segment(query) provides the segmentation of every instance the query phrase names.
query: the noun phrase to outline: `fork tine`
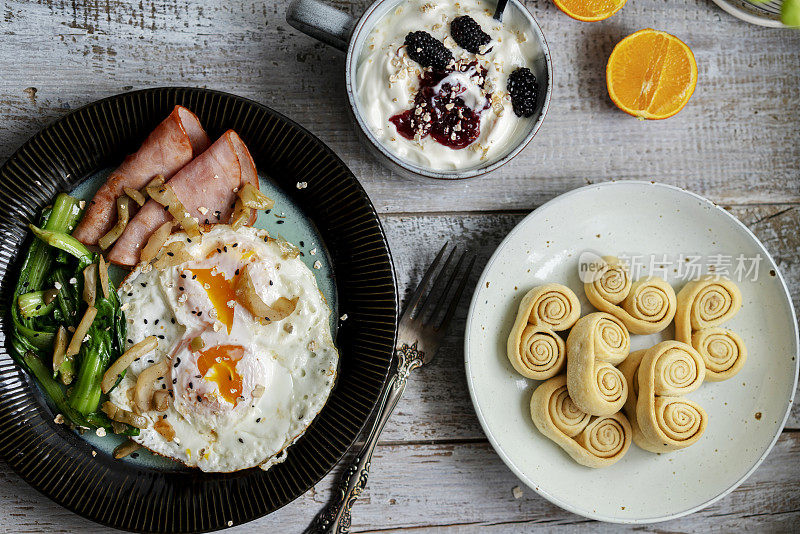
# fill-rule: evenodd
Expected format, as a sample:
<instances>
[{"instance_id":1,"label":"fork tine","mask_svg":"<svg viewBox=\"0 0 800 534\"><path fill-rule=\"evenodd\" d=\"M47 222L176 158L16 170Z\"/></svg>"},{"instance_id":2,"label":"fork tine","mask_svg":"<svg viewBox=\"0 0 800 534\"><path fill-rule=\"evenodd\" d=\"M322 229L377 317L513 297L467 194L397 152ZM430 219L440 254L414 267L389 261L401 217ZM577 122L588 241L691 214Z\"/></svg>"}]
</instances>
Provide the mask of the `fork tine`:
<instances>
[{"instance_id":1,"label":"fork tine","mask_svg":"<svg viewBox=\"0 0 800 534\"><path fill-rule=\"evenodd\" d=\"M468 252L466 249L460 256L452 273L448 279L445 287L438 300L434 309L431 313L427 322L431 323L435 323L438 316L439 316L442 309L448 301L448 295L454 283L458 278L458 274L467 256ZM440 271L444 273L444 268Z\"/></svg>"},{"instance_id":2,"label":"fork tine","mask_svg":"<svg viewBox=\"0 0 800 534\"><path fill-rule=\"evenodd\" d=\"M454 247L448 255L443 265L439 271L432 285L430 290L416 313L416 317L423 319L430 307L432 303L434 294L440 289L442 285L449 267L456 251L456 247Z\"/></svg>"},{"instance_id":3,"label":"fork tine","mask_svg":"<svg viewBox=\"0 0 800 534\"><path fill-rule=\"evenodd\" d=\"M445 315L441 322L436 328L438 330L447 328L453 316L458 305L476 260L476 256L472 255L470 262L456 291L452 299Z\"/></svg>"},{"instance_id":4,"label":"fork tine","mask_svg":"<svg viewBox=\"0 0 800 534\"><path fill-rule=\"evenodd\" d=\"M446 242L437 255L425 273L419 284L410 298L402 315L401 320L412 317L413 312L415 311L424 292L449 243L450 242Z\"/></svg>"}]
</instances>

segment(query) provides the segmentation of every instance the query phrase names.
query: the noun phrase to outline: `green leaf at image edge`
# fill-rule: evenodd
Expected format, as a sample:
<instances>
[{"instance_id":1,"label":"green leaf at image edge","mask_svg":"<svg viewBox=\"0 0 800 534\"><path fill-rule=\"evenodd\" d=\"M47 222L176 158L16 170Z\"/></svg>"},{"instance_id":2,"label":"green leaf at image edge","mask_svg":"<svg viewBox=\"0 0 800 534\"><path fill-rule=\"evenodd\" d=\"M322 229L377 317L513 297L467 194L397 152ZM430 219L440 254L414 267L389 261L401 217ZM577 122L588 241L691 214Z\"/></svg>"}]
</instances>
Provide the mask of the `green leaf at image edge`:
<instances>
[{"instance_id":1,"label":"green leaf at image edge","mask_svg":"<svg viewBox=\"0 0 800 534\"><path fill-rule=\"evenodd\" d=\"M785 0L782 6L781 13L781 19L784 24L791 27L800 27L800 0Z\"/></svg>"}]
</instances>

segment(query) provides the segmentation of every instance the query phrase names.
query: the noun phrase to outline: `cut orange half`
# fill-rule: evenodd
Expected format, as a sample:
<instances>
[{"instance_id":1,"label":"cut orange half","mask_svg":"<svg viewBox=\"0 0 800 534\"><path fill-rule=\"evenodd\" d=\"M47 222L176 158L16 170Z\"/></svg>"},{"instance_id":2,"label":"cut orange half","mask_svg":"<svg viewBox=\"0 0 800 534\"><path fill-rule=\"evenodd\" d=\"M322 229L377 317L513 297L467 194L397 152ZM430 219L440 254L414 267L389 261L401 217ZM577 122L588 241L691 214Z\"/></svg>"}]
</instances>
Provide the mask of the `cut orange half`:
<instances>
[{"instance_id":1,"label":"cut orange half","mask_svg":"<svg viewBox=\"0 0 800 534\"><path fill-rule=\"evenodd\" d=\"M555 5L566 14L574 19L587 22L604 20L612 16L624 6L627 0L554 0Z\"/></svg>"},{"instance_id":2,"label":"cut orange half","mask_svg":"<svg viewBox=\"0 0 800 534\"><path fill-rule=\"evenodd\" d=\"M645 28L625 38L616 45L608 61L606 74L608 91L613 102L622 110L637 117L645 119L665 119L678 113L687 103L694 91L697 81L697 67L693 53L688 46L676 37L665 32Z\"/></svg>"}]
</instances>

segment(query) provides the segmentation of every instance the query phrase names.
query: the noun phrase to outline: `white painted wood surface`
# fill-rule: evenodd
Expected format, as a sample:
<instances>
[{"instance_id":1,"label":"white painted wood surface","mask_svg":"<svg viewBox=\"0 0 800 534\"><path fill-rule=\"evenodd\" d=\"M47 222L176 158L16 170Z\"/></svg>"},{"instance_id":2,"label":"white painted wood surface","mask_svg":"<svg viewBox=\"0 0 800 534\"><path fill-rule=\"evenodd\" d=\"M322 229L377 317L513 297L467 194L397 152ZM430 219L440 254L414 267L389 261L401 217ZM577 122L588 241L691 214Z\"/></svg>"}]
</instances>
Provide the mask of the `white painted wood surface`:
<instances>
[{"instance_id":1,"label":"white painted wood surface","mask_svg":"<svg viewBox=\"0 0 800 534\"><path fill-rule=\"evenodd\" d=\"M683 186L725 205L757 234L778 261L798 307L800 297L800 31L759 29L733 19L707 0L635 0L605 23L578 23L561 14L549 0L526 2L542 26L551 48L555 72L554 98L548 117L533 143L514 161L491 176L455 183L407 180L385 171L359 146L344 109L342 56L287 27L283 17L286 2L274 0L0 0L0 162L45 124L72 109L102 97L131 89L167 85L203 86L233 92L272 106L308 127L340 155L364 184L381 215L394 255L402 294L416 281L439 245L448 238L476 249L481 267L501 239L527 212L556 195L586 183L614 179L651 179ZM520 483L493 452L480 429L466 391L461 344L467 299L435 364L414 376L376 452L368 489L354 509L354 532L517 532L533 530L612 532L620 527L599 524L562 511L526 488L519 500L511 492ZM620 38L646 26L662 29L681 37L695 52L701 78L687 109L667 121L639 122L615 109L604 90L604 66L611 49ZM800 510L800 409L795 408L780 442L758 471L739 489L715 505L693 516L638 530L669 532L754 530L768 532L795 532ZM62 509L37 493L0 462L0 532L106 532L103 528ZM230 532L298 532L327 500L335 472L302 498L274 514ZM336 0L333 4L356 15L368 2Z\"/></svg>"}]
</instances>

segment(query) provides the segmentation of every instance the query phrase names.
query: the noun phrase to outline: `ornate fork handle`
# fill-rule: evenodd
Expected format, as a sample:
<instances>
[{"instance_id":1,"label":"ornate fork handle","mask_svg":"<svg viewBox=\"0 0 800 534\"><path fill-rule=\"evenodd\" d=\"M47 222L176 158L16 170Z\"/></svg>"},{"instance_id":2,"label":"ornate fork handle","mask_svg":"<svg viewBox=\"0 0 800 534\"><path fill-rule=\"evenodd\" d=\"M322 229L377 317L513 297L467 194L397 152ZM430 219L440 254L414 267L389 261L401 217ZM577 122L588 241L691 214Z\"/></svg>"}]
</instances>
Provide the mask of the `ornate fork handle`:
<instances>
[{"instance_id":1,"label":"ornate fork handle","mask_svg":"<svg viewBox=\"0 0 800 534\"><path fill-rule=\"evenodd\" d=\"M411 371L421 366L423 362L423 352L418 350L416 342L412 345L403 344L396 352L398 359L398 368L390 378L389 382L379 401L379 410L362 449L345 472L339 484L338 491L333 502L317 515L310 527L306 530L306 534L345 534L350 532L351 520L351 508L367 484L371 460L376 445L383 428L393 412L405 389Z\"/></svg>"}]
</instances>

